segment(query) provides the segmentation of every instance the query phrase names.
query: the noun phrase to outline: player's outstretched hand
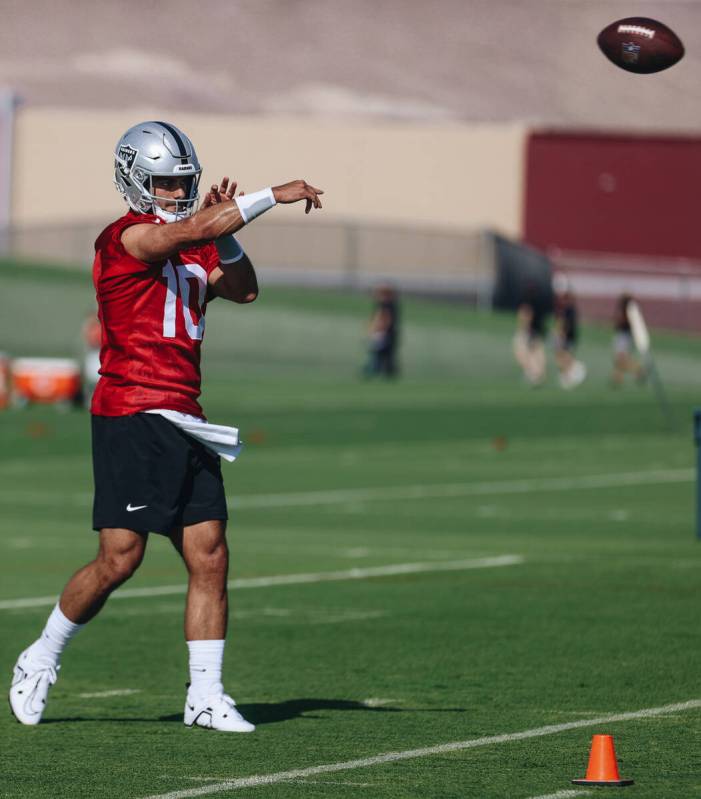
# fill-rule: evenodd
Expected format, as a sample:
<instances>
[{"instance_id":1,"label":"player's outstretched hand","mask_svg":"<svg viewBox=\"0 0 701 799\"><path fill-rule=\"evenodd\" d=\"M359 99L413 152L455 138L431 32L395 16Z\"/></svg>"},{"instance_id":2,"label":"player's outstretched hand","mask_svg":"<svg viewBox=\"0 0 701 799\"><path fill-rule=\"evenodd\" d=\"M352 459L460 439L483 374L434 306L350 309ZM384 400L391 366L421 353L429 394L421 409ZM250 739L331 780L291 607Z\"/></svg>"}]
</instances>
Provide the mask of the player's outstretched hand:
<instances>
[{"instance_id":1,"label":"player's outstretched hand","mask_svg":"<svg viewBox=\"0 0 701 799\"><path fill-rule=\"evenodd\" d=\"M223 177L219 186L213 184L204 199L202 206L204 208L221 203L225 201L234 199L237 187L237 181L230 182L229 176Z\"/></svg>"},{"instance_id":2,"label":"player's outstretched hand","mask_svg":"<svg viewBox=\"0 0 701 799\"><path fill-rule=\"evenodd\" d=\"M272 188L276 202L284 204L293 203L302 200L306 201L305 213L309 213L312 207L320 209L322 205L318 195L325 193L323 191L309 184L304 180L297 180L278 186Z\"/></svg>"}]
</instances>

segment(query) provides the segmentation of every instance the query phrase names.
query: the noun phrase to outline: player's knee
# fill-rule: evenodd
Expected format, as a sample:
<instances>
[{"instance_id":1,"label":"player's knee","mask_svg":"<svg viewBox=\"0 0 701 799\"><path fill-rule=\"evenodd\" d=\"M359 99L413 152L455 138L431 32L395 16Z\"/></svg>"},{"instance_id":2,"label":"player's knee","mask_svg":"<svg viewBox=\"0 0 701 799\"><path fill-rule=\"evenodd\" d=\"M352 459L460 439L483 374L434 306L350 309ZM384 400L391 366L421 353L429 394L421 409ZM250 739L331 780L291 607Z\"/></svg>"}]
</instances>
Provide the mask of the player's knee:
<instances>
[{"instance_id":1,"label":"player's knee","mask_svg":"<svg viewBox=\"0 0 701 799\"><path fill-rule=\"evenodd\" d=\"M117 586L129 579L134 573L140 565L143 555L143 550L131 549L125 551L106 553L101 557L103 570L106 580L110 585Z\"/></svg>"},{"instance_id":2,"label":"player's knee","mask_svg":"<svg viewBox=\"0 0 701 799\"><path fill-rule=\"evenodd\" d=\"M190 565L192 571L199 575L205 575L209 577L226 576L228 569L228 548L225 542L219 542L213 547L201 550L196 555L192 560Z\"/></svg>"}]
</instances>

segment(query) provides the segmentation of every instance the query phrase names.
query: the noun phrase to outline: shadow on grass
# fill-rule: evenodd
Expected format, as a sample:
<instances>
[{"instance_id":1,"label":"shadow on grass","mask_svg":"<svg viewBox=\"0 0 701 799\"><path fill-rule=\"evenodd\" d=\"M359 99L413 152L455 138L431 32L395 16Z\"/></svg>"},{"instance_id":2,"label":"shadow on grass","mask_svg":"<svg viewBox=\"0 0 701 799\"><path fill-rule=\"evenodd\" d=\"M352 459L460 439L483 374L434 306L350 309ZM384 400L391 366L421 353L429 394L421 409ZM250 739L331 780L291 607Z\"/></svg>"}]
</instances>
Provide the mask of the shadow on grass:
<instances>
[{"instance_id":1,"label":"shadow on grass","mask_svg":"<svg viewBox=\"0 0 701 799\"><path fill-rule=\"evenodd\" d=\"M322 719L324 716L316 715L317 711L333 710L348 711L360 711L380 713L427 712L464 712L464 708L402 708L385 705L375 706L358 701L338 699L302 698L287 700L281 702L255 703L237 705L238 709L246 719L258 726L262 725L282 722L300 718L311 719ZM181 716L164 716L163 720L181 719Z\"/></svg>"},{"instance_id":2,"label":"shadow on grass","mask_svg":"<svg viewBox=\"0 0 701 799\"><path fill-rule=\"evenodd\" d=\"M379 706L375 707L356 701L336 699L300 698L277 702L245 704L239 707L240 712L254 724L261 725L292 720L297 718L318 719L323 717L313 714L317 711L330 710L380 712L403 712L400 708L388 706Z\"/></svg>"},{"instance_id":3,"label":"shadow on grass","mask_svg":"<svg viewBox=\"0 0 701 799\"><path fill-rule=\"evenodd\" d=\"M244 704L237 706L243 716L256 725L272 724L300 718L311 719L324 718L314 713L326 710L361 711L379 713L426 712L465 712L465 708L401 708L383 705L375 706L352 700L307 698L277 702ZM182 712L153 718L115 717L111 718L79 717L45 719L41 724L90 722L133 723L177 722L182 724L183 719Z\"/></svg>"}]
</instances>

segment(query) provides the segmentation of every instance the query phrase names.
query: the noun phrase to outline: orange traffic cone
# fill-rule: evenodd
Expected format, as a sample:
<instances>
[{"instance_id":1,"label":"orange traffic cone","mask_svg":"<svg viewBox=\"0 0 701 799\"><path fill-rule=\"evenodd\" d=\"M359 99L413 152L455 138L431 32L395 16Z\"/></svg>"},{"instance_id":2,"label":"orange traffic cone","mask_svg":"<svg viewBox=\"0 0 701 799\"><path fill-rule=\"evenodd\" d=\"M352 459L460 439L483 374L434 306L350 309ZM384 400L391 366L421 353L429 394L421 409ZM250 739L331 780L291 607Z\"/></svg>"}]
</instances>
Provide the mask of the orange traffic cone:
<instances>
[{"instance_id":1,"label":"orange traffic cone","mask_svg":"<svg viewBox=\"0 0 701 799\"><path fill-rule=\"evenodd\" d=\"M633 784L633 779L620 779L612 735L593 735L587 772L585 779L573 779L572 783L578 785L601 786L617 786L621 787Z\"/></svg>"}]
</instances>

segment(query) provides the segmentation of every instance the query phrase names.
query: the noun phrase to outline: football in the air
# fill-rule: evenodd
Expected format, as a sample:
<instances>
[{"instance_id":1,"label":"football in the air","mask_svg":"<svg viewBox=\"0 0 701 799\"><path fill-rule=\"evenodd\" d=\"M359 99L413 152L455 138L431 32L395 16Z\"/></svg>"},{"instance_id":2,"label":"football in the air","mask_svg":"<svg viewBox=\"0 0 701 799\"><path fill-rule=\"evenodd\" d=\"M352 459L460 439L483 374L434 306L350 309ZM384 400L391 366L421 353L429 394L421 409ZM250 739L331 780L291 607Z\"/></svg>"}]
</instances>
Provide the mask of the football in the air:
<instances>
[{"instance_id":1,"label":"football in the air","mask_svg":"<svg viewBox=\"0 0 701 799\"><path fill-rule=\"evenodd\" d=\"M631 72L643 74L655 73L667 69L680 61L684 54L684 47L678 36L669 28L660 22L649 18L641 17L629 17L612 23L602 30L597 39L598 45L606 57L618 67Z\"/></svg>"}]
</instances>

